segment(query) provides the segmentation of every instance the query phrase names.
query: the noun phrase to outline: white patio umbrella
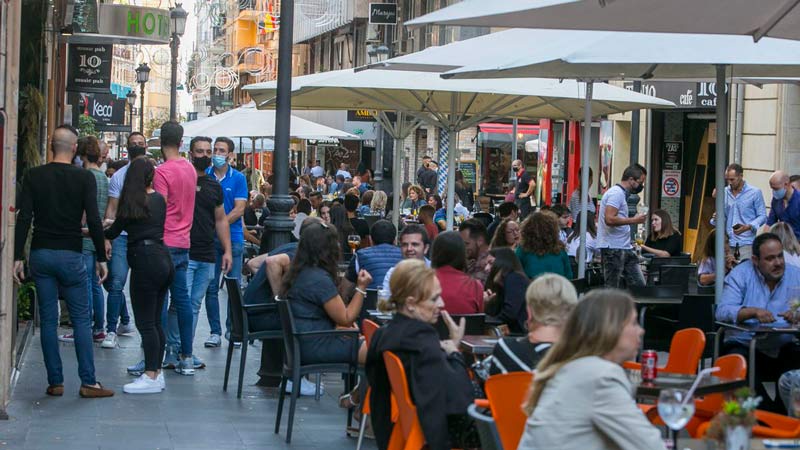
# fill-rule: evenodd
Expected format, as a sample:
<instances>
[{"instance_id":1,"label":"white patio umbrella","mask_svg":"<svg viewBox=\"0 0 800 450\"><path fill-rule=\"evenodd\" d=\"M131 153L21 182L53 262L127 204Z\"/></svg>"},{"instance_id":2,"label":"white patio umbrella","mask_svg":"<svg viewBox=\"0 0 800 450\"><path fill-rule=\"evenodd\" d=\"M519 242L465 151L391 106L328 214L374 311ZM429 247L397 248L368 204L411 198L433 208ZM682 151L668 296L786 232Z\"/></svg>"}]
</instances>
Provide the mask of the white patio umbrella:
<instances>
[{"instance_id":1,"label":"white patio umbrella","mask_svg":"<svg viewBox=\"0 0 800 450\"><path fill-rule=\"evenodd\" d=\"M624 31L748 35L757 41L764 37L800 39L800 1L796 0L559 0L506 0L488 3L484 0L465 0L405 23L411 27L429 24L516 28L538 28L584 30L615 30Z\"/></svg>"},{"instance_id":2,"label":"white patio umbrella","mask_svg":"<svg viewBox=\"0 0 800 450\"><path fill-rule=\"evenodd\" d=\"M325 109L353 108L396 111L443 129L454 139L459 131L476 125L489 118L501 117L531 119L545 118L560 119L574 119L583 113L586 84L571 81L561 82L545 79L505 79L501 82L494 80L443 80L437 73L372 70L359 71L344 70L336 72L293 78L292 108ZM594 100L598 114L609 114L650 107L674 107L670 102L608 85L599 85ZM453 223L456 151L447 153L447 222L450 227ZM276 82L266 82L245 87L261 107L269 107L274 101ZM395 195L399 194L399 186L395 184Z\"/></svg>"}]
</instances>

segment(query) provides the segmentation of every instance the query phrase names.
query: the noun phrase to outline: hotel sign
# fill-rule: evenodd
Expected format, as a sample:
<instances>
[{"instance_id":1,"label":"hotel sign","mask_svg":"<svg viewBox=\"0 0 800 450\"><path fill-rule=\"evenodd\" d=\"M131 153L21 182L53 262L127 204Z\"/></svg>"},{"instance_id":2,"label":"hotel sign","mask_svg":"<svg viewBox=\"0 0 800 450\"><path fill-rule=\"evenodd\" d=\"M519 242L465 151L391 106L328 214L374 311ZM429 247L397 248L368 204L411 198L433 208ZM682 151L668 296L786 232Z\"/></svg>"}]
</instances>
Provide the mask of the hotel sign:
<instances>
[{"instance_id":1,"label":"hotel sign","mask_svg":"<svg viewBox=\"0 0 800 450\"><path fill-rule=\"evenodd\" d=\"M163 9L104 3L98 5L97 33L76 33L68 38L69 42L93 43L132 44L169 44L171 32L171 23L169 15L169 10Z\"/></svg>"}]
</instances>

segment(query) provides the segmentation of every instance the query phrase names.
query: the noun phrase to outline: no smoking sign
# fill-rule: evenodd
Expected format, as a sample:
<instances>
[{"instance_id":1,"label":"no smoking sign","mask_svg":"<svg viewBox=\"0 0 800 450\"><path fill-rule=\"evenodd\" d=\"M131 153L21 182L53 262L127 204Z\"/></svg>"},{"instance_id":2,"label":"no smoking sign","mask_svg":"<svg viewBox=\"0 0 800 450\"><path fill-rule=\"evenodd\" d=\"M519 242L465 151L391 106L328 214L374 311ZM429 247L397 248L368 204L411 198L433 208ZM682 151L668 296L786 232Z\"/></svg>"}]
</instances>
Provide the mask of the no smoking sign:
<instances>
[{"instance_id":1,"label":"no smoking sign","mask_svg":"<svg viewBox=\"0 0 800 450\"><path fill-rule=\"evenodd\" d=\"M662 178L662 196L666 198L676 198L680 197L681 187L680 188L681 171L677 170L664 170Z\"/></svg>"}]
</instances>

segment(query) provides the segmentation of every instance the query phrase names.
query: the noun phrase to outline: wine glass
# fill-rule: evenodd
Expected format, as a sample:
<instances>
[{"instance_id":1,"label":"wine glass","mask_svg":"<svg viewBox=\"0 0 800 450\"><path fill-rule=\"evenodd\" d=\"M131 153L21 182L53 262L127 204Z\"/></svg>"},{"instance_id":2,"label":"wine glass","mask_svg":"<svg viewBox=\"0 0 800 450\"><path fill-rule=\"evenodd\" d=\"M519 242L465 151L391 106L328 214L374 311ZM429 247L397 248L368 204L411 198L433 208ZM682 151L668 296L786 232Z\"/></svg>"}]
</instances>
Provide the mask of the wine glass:
<instances>
[{"instance_id":1,"label":"wine glass","mask_svg":"<svg viewBox=\"0 0 800 450\"><path fill-rule=\"evenodd\" d=\"M665 389L660 392L657 408L659 415L664 422L672 431L672 448L677 450L677 437L678 431L685 427L694 414L695 410L694 399L690 396L686 390L678 389Z\"/></svg>"},{"instance_id":2,"label":"wine glass","mask_svg":"<svg viewBox=\"0 0 800 450\"><path fill-rule=\"evenodd\" d=\"M347 239L348 245L353 253L354 253L359 246L361 241L361 240L360 236L356 234L351 234L353 235L348 235Z\"/></svg>"}]
</instances>

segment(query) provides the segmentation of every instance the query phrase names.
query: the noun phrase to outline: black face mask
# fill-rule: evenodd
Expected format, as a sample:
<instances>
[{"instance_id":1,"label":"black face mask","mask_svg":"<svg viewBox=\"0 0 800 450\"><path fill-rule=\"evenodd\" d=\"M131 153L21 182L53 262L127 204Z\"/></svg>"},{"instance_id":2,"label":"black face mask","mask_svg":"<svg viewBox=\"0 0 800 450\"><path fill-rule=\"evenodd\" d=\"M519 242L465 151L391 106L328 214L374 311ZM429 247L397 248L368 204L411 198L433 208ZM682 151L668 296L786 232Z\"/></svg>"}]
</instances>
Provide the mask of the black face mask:
<instances>
[{"instance_id":1,"label":"black face mask","mask_svg":"<svg viewBox=\"0 0 800 450\"><path fill-rule=\"evenodd\" d=\"M642 192L644 188L644 185L639 183L637 187L630 190L629 192L632 194L638 194Z\"/></svg>"},{"instance_id":2,"label":"black face mask","mask_svg":"<svg viewBox=\"0 0 800 450\"><path fill-rule=\"evenodd\" d=\"M128 155L129 159L132 159L146 154L146 147L140 146L132 146L128 147Z\"/></svg>"},{"instance_id":3,"label":"black face mask","mask_svg":"<svg viewBox=\"0 0 800 450\"><path fill-rule=\"evenodd\" d=\"M198 157L194 156L192 160L193 165L197 171L198 170L205 171L211 164L211 158L207 156Z\"/></svg>"}]
</instances>

